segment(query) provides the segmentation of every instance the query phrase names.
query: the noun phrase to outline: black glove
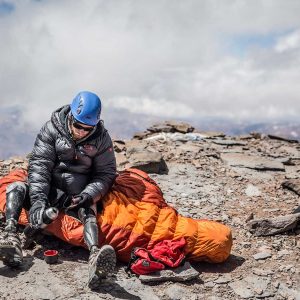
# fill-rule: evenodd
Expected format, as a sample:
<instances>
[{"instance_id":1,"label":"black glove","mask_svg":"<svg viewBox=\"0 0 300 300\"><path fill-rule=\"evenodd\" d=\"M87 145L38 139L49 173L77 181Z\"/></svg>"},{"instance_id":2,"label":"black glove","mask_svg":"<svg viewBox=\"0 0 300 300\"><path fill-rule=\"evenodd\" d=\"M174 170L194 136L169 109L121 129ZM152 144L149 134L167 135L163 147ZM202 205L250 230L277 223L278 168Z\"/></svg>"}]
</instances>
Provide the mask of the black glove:
<instances>
[{"instance_id":1,"label":"black glove","mask_svg":"<svg viewBox=\"0 0 300 300\"><path fill-rule=\"evenodd\" d=\"M72 198L72 203L70 207L70 208L79 207L88 207L92 205L93 203L93 199L90 195L86 193L82 193L82 194L77 195Z\"/></svg>"},{"instance_id":2,"label":"black glove","mask_svg":"<svg viewBox=\"0 0 300 300\"><path fill-rule=\"evenodd\" d=\"M33 228L37 229L41 228L41 226L43 223L43 214L45 210L46 205L44 202L40 201L36 201L31 207L29 212L29 216L30 222Z\"/></svg>"}]
</instances>

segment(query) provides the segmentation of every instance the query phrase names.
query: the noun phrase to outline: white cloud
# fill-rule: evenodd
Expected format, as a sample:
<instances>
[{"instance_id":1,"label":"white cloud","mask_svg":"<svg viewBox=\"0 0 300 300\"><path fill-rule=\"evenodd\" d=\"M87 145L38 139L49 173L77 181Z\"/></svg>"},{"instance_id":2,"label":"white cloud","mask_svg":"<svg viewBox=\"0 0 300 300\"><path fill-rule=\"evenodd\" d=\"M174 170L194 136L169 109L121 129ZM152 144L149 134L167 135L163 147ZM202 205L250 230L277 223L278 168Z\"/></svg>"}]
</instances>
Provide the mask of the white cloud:
<instances>
[{"instance_id":1,"label":"white cloud","mask_svg":"<svg viewBox=\"0 0 300 300\"><path fill-rule=\"evenodd\" d=\"M239 118L281 118L299 115L300 110L299 91L299 54L300 1L188 1L135 1L131 0L113 1L84 0L80 1L60 0L46 1L12 0L16 8L14 12L0 18L0 97L1 105L23 105L27 120L39 124L48 118L51 112L59 106L70 102L79 90L92 90L102 97L104 106L126 108L130 111L169 117L181 115L186 117L212 115ZM244 56L238 56L225 50L226 37L234 35L264 35L273 32L288 32L280 37L274 47L249 49Z\"/></svg>"},{"instance_id":2,"label":"white cloud","mask_svg":"<svg viewBox=\"0 0 300 300\"><path fill-rule=\"evenodd\" d=\"M171 101L164 99L137 98L121 97L113 98L108 100L106 104L107 105L112 108L121 108L126 109L132 113L145 114L143 113L147 112L147 114L159 117L172 117L176 116L180 118L186 118L193 117L195 114L194 110L187 104L183 103L177 103L176 105Z\"/></svg>"},{"instance_id":3,"label":"white cloud","mask_svg":"<svg viewBox=\"0 0 300 300\"><path fill-rule=\"evenodd\" d=\"M290 50L299 49L300 47L300 30L298 30L286 35L279 39L275 47L275 50L278 52L286 52Z\"/></svg>"}]
</instances>

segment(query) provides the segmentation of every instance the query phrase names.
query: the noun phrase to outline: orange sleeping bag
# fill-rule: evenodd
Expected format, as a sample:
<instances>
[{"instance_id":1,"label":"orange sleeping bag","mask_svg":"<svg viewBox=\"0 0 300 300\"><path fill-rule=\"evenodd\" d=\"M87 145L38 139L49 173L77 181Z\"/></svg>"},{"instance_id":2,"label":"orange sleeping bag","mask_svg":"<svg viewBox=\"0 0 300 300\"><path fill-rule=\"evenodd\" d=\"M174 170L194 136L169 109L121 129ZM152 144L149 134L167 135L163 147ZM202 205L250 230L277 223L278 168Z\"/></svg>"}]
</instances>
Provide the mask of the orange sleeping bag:
<instances>
[{"instance_id":1,"label":"orange sleeping bag","mask_svg":"<svg viewBox=\"0 0 300 300\"><path fill-rule=\"evenodd\" d=\"M119 260L129 262L131 250L135 247L142 247L148 249L152 249L156 243L165 240L176 240L184 237L186 241L184 251L189 261L206 261L216 263L225 261L230 254L232 243L231 228L217 222L208 220L197 220L179 215L176 210L167 204L159 187L145 172L135 169L129 169L121 172L111 190L103 200L103 210L97 217L99 226L100 244L111 244L115 248ZM77 220L61 212L57 219L46 228L48 232L71 244L85 247L83 236L83 225ZM24 181L28 178L25 170L15 170L6 176L0 179L0 211L5 212L6 192L7 185L15 181ZM24 225L28 223L28 213L23 209L18 223Z\"/></svg>"}]
</instances>

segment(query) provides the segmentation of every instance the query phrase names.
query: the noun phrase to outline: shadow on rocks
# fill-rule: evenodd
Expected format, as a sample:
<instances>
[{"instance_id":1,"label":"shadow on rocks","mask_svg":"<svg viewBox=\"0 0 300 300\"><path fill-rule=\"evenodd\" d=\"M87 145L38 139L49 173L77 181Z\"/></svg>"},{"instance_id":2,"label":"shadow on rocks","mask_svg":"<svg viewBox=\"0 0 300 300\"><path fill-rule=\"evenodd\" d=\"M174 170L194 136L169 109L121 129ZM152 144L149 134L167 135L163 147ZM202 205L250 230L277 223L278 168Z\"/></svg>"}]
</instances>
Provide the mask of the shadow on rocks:
<instances>
[{"instance_id":1,"label":"shadow on rocks","mask_svg":"<svg viewBox=\"0 0 300 300\"><path fill-rule=\"evenodd\" d=\"M185 281L177 280L170 280L160 281L154 282L156 281L151 282L147 282L143 283L143 285L148 286L154 287L155 286L159 286L166 282L179 283L181 285L188 286L192 286L192 287L196 284L204 284L204 282L201 278L201 276L199 276L196 278Z\"/></svg>"},{"instance_id":2,"label":"shadow on rocks","mask_svg":"<svg viewBox=\"0 0 300 300\"><path fill-rule=\"evenodd\" d=\"M292 214L300 213L300 205L299 207L292 211ZM300 225L299 223L298 225Z\"/></svg>"},{"instance_id":3,"label":"shadow on rocks","mask_svg":"<svg viewBox=\"0 0 300 300\"><path fill-rule=\"evenodd\" d=\"M242 265L245 261L246 260L242 257L231 254L227 260L225 262L216 264L207 263L207 262L192 263L192 265L198 272L203 273L229 273L231 272Z\"/></svg>"},{"instance_id":4,"label":"shadow on rocks","mask_svg":"<svg viewBox=\"0 0 300 300\"><path fill-rule=\"evenodd\" d=\"M88 261L89 254L88 250L81 247L71 245L51 235L51 236L44 235L43 239L39 240L32 248L31 255L36 258L44 260L44 251L49 249L53 249L59 251L59 258L58 263L65 261L70 261L74 262L81 261Z\"/></svg>"},{"instance_id":5,"label":"shadow on rocks","mask_svg":"<svg viewBox=\"0 0 300 300\"><path fill-rule=\"evenodd\" d=\"M96 293L98 293L102 295L104 294L108 294L117 299L125 299L136 300L140 300L141 298L128 292L116 282L115 283L115 279L111 278L102 281L99 285L99 287L93 289L92 291Z\"/></svg>"},{"instance_id":6,"label":"shadow on rocks","mask_svg":"<svg viewBox=\"0 0 300 300\"><path fill-rule=\"evenodd\" d=\"M0 276L2 276L12 278L16 277L19 274L27 271L32 267L33 263L33 258L31 257L25 257L21 266L17 267L10 267L6 266L0 267Z\"/></svg>"}]
</instances>

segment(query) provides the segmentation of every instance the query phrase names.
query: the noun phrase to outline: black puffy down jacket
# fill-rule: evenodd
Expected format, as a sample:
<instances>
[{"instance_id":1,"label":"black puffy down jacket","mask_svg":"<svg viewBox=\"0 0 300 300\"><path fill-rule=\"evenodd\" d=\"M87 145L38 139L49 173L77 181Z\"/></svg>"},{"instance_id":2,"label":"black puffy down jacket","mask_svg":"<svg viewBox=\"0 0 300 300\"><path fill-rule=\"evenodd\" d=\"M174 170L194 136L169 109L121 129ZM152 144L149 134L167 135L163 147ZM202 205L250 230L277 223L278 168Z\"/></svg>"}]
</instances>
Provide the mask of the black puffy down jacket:
<instances>
[{"instance_id":1,"label":"black puffy down jacket","mask_svg":"<svg viewBox=\"0 0 300 300\"><path fill-rule=\"evenodd\" d=\"M54 201L53 197L57 196L62 193L68 196L79 194L83 192L88 194L96 201L105 195L113 183L116 176L116 161L111 139L101 121L97 126L88 136L81 140L76 142L73 141L67 127L67 116L70 111L70 106L68 105L53 112L51 120L45 123L37 136L31 156L29 160L29 170L28 175L30 199L31 204L40 201L47 203Z\"/></svg>"}]
</instances>

